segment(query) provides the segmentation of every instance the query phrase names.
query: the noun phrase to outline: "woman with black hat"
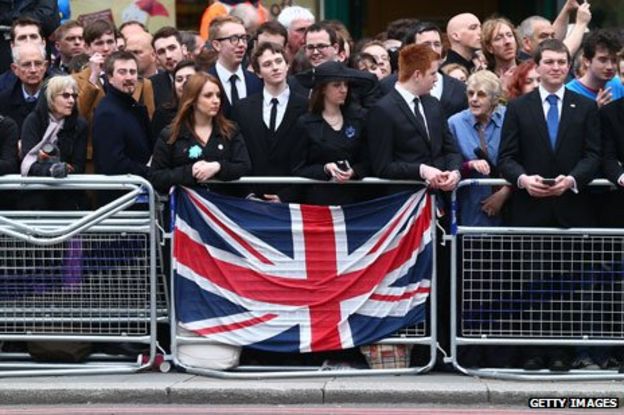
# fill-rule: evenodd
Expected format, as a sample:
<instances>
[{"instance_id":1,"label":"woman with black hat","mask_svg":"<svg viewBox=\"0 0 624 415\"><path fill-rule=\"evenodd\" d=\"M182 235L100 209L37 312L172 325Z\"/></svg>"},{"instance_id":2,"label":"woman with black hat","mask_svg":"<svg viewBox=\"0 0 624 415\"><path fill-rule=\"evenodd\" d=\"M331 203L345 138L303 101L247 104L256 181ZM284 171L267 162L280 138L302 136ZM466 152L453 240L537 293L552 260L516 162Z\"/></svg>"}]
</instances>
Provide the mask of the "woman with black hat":
<instances>
[{"instance_id":1,"label":"woman with black hat","mask_svg":"<svg viewBox=\"0 0 624 415\"><path fill-rule=\"evenodd\" d=\"M349 68L337 62L326 62L311 70L297 75L298 80L305 86L312 89L309 106L309 112L299 118L298 125L301 132L297 137L299 141L299 150L293 155L295 159L293 175L320 180L330 180L342 184L349 181L363 178L369 175L369 163L367 154L365 124L365 112L349 105L350 94L354 88L366 89L375 86L368 74ZM328 205L350 203L366 199L363 186L337 186L319 185L308 187L304 199L305 203Z\"/></svg>"}]
</instances>

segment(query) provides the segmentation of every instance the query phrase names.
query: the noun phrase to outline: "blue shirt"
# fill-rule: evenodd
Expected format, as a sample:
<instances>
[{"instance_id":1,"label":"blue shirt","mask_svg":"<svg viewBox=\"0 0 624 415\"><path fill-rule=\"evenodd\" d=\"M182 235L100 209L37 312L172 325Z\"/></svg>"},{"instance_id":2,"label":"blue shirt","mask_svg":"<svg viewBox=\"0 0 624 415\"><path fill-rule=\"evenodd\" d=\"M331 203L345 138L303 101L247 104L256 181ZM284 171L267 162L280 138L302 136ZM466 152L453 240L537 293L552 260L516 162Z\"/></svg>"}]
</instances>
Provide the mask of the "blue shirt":
<instances>
[{"instance_id":1,"label":"blue shirt","mask_svg":"<svg viewBox=\"0 0 624 415\"><path fill-rule=\"evenodd\" d=\"M481 202L492 194L492 188L485 186L469 186L461 188L458 192L459 214L459 224L466 226L495 226L500 225L501 221L500 215L495 217L488 217L481 209ZM464 161L474 160L478 157L474 153L475 148L480 148L478 122L469 108L454 115L448 120L449 128L455 139ZM499 105L493 112L489 122L484 131L484 135L489 157L493 164L497 164L502 128L506 107ZM470 178L482 178L486 177L471 169Z\"/></svg>"},{"instance_id":2,"label":"blue shirt","mask_svg":"<svg viewBox=\"0 0 624 415\"><path fill-rule=\"evenodd\" d=\"M598 93L598 91L589 88L581 83L578 79L574 79L566 84L566 88L572 91L580 94L595 101ZM624 97L624 86L620 80L619 76L615 76L615 77L606 83L605 88L611 87L612 98L614 101L623 97Z\"/></svg>"}]
</instances>

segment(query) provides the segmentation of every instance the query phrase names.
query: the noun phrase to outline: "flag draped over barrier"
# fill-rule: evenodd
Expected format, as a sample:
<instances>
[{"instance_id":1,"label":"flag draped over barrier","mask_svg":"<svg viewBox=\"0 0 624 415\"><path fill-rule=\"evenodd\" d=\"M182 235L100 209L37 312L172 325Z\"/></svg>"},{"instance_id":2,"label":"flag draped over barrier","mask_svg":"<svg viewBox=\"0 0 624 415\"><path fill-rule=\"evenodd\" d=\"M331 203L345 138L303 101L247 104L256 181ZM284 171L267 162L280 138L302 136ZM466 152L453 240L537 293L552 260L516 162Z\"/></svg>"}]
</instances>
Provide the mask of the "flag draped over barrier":
<instances>
[{"instance_id":1,"label":"flag draped over barrier","mask_svg":"<svg viewBox=\"0 0 624 415\"><path fill-rule=\"evenodd\" d=\"M374 342L425 318L425 304L429 294L432 271L431 200L424 190L413 194L403 193L358 204L328 207L294 204L279 204L231 198L207 191L179 188L175 193L175 214L173 267L175 275L176 314L181 326L215 342L281 352L306 352L344 349Z\"/></svg>"}]
</instances>

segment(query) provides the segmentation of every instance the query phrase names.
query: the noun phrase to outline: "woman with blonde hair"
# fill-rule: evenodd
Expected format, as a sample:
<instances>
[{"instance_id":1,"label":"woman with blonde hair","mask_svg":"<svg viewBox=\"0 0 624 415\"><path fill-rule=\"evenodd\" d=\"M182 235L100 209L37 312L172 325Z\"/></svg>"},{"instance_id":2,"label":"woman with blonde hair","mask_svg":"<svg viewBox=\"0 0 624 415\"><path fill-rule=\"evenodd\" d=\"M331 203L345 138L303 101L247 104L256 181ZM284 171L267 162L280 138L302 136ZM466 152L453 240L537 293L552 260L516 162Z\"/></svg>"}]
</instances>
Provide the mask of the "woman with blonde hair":
<instances>
[{"instance_id":1,"label":"woman with blonde hair","mask_svg":"<svg viewBox=\"0 0 624 415\"><path fill-rule=\"evenodd\" d=\"M20 168L22 176L45 176L61 178L71 174L85 173L87 146L88 126L86 121L78 115L77 105L78 87L76 81L69 75L51 77L47 82L34 110L27 116L22 127L21 142L21 164ZM76 209L84 207L84 199L73 193L76 197L59 197L58 193L38 192L28 194L18 202L19 208Z\"/></svg>"},{"instance_id":2,"label":"woman with blonde hair","mask_svg":"<svg viewBox=\"0 0 624 415\"><path fill-rule=\"evenodd\" d=\"M170 125L161 132L154 149L150 178L156 189L165 192L173 185L195 186L203 184L211 179L224 180L236 180L251 170L251 164L243 138L235 124L224 116L223 111L224 94L218 80L211 75L199 71L190 77L182 93L177 114Z\"/></svg>"},{"instance_id":3,"label":"woman with blonde hair","mask_svg":"<svg viewBox=\"0 0 624 415\"><path fill-rule=\"evenodd\" d=\"M467 80L467 95L469 108L451 117L448 122L464 160L462 167L462 177L481 178L493 177L497 179L496 166L501 136L501 131L506 108L500 104L503 94L501 81L492 72L485 70L474 72ZM501 224L501 210L511 191L507 186L496 190L481 186L472 186L462 188L458 194L460 223L467 226L492 226Z\"/></svg>"}]
</instances>

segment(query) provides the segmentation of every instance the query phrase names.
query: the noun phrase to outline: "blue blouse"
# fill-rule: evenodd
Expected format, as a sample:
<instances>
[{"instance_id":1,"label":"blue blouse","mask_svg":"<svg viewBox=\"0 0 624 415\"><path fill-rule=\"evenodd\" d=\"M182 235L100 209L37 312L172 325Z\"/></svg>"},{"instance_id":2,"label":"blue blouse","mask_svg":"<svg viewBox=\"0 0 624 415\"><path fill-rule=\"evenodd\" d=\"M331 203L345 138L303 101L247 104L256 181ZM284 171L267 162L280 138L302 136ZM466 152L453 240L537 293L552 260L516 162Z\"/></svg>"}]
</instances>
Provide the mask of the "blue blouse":
<instances>
[{"instance_id":1,"label":"blue blouse","mask_svg":"<svg viewBox=\"0 0 624 415\"><path fill-rule=\"evenodd\" d=\"M461 188L458 192L458 199L459 211L458 224L466 226L497 226L501 224L501 216L488 217L481 209L481 202L492 194L492 187L480 186L469 186ZM476 118L468 108L452 116L448 121L450 130L456 141L465 162L479 158L475 155L475 149L480 147L478 124ZM499 105L492 114L489 122L484 131L484 135L489 157L493 164L497 165L502 128L506 107ZM483 178L487 177L471 169L468 178Z\"/></svg>"}]
</instances>

